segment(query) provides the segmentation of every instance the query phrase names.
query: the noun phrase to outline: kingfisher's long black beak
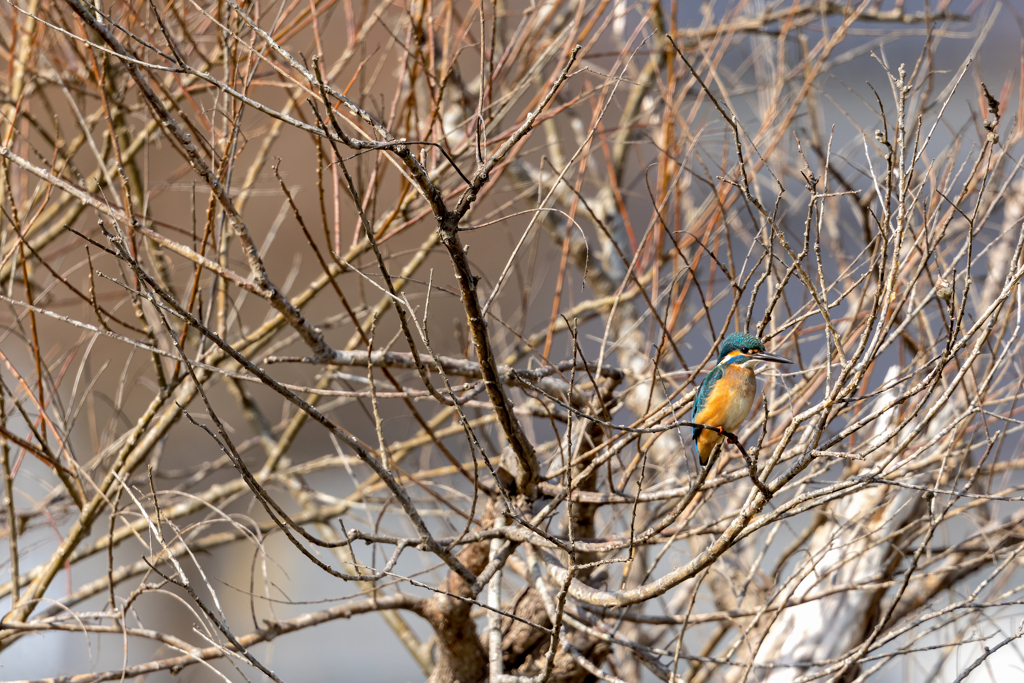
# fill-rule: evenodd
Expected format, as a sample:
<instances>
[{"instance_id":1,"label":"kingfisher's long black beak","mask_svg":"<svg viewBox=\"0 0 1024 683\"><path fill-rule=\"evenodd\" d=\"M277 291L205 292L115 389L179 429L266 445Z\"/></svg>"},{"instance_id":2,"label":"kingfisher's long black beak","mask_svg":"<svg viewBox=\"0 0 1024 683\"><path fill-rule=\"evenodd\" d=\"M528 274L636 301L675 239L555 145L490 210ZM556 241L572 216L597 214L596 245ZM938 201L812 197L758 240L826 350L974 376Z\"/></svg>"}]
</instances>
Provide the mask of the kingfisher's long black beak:
<instances>
[{"instance_id":1,"label":"kingfisher's long black beak","mask_svg":"<svg viewBox=\"0 0 1024 683\"><path fill-rule=\"evenodd\" d=\"M751 352L747 354L751 359L755 359L759 361L788 364L792 364L793 361L781 356L766 352Z\"/></svg>"}]
</instances>

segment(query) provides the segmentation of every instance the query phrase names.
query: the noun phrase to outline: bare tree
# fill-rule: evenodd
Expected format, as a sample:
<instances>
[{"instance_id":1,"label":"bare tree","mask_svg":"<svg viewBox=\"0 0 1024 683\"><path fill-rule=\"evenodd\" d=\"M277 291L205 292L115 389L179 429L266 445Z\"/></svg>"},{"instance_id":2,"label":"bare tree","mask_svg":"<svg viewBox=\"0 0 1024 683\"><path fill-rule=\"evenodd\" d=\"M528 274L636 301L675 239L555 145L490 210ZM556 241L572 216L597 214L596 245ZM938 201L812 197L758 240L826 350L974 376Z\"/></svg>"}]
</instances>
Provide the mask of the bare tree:
<instances>
[{"instance_id":1,"label":"bare tree","mask_svg":"<svg viewBox=\"0 0 1024 683\"><path fill-rule=\"evenodd\" d=\"M958 15L947 0L912 11L900 0L705 3L547 2L310 2L14 0L0 8L3 68L0 407L5 552L0 667L50 646L39 635L64 630L117 651L115 664L36 662L44 680L115 681L190 668L205 680L304 680L305 670L275 666L274 655L338 619L383 620L396 636L368 657L399 650L432 681L859 681L902 670L905 679L966 678L1015 650L1021 634L1022 303L1024 194L1020 71L985 85L975 54L1010 11L998 5ZM691 441L693 396L729 331L748 331L797 364L764 371L752 417L699 468ZM860 80L847 85L839 74L852 65Z\"/></svg>"}]
</instances>

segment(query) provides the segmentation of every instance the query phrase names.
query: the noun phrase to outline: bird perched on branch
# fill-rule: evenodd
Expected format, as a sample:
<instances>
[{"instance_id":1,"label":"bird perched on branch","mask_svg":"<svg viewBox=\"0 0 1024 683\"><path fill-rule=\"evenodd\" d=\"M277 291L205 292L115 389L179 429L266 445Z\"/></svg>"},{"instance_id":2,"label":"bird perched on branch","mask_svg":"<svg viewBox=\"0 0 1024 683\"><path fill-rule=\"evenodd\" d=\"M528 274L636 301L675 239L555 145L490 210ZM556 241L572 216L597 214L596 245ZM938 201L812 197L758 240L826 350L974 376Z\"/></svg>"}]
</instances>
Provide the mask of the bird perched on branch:
<instances>
[{"instance_id":1,"label":"bird perched on branch","mask_svg":"<svg viewBox=\"0 0 1024 683\"><path fill-rule=\"evenodd\" d=\"M692 422L718 427L718 431L694 426L692 432L701 467L705 467L715 446L724 438L724 432L735 433L746 419L756 396L756 382L753 368L760 362L793 363L789 359L766 352L764 344L755 336L743 333L733 333L726 337L722 344L717 364L704 379L696 395L692 413Z\"/></svg>"}]
</instances>

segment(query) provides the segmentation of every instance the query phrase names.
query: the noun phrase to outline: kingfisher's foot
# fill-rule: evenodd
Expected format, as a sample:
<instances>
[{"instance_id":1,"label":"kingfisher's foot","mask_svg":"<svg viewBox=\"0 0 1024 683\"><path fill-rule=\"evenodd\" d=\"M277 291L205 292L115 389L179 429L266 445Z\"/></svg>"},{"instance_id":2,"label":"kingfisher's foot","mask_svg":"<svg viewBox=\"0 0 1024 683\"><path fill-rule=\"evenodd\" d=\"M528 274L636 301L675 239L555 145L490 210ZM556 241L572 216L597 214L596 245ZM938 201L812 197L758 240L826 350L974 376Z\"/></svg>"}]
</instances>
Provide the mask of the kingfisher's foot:
<instances>
[{"instance_id":1,"label":"kingfisher's foot","mask_svg":"<svg viewBox=\"0 0 1024 683\"><path fill-rule=\"evenodd\" d=\"M725 430L723 426L718 426L714 428L721 436L734 445L738 444L738 439L730 433Z\"/></svg>"}]
</instances>

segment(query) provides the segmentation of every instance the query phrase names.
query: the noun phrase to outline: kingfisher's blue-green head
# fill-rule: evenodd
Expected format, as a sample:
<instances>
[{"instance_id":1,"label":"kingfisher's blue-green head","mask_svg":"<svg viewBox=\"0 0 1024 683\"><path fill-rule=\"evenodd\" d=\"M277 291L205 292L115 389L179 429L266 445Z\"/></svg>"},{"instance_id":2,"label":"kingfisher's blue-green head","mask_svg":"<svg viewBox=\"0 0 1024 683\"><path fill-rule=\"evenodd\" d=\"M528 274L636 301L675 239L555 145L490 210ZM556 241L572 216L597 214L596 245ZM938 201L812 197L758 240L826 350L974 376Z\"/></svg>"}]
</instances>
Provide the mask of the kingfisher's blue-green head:
<instances>
[{"instance_id":1,"label":"kingfisher's blue-green head","mask_svg":"<svg viewBox=\"0 0 1024 683\"><path fill-rule=\"evenodd\" d=\"M745 333L732 333L726 337L722 344L718 360L719 365L727 360L731 363L740 363L746 366L751 366L759 362L793 363L789 359L767 352L763 343L753 335Z\"/></svg>"}]
</instances>

